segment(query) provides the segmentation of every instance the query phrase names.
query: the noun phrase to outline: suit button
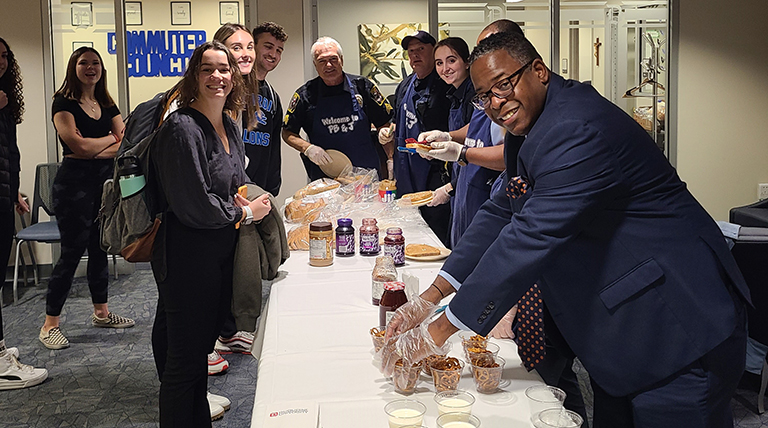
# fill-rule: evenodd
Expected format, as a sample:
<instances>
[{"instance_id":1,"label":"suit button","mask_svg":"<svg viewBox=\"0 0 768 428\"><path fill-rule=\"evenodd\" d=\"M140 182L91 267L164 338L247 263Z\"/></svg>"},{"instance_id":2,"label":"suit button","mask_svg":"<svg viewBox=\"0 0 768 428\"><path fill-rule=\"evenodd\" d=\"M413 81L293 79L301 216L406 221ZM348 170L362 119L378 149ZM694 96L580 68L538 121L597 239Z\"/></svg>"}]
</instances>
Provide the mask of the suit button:
<instances>
[{"instance_id":1,"label":"suit button","mask_svg":"<svg viewBox=\"0 0 768 428\"><path fill-rule=\"evenodd\" d=\"M478 318L477 322L479 323L477 324L482 324L484 322L484 318L483 317L479 317L481 318Z\"/></svg>"},{"instance_id":2,"label":"suit button","mask_svg":"<svg viewBox=\"0 0 768 428\"><path fill-rule=\"evenodd\" d=\"M495 307L494 302L490 302L487 307L490 309L494 309Z\"/></svg>"},{"instance_id":3,"label":"suit button","mask_svg":"<svg viewBox=\"0 0 768 428\"><path fill-rule=\"evenodd\" d=\"M484 316L489 314L491 312L487 309L486 308L483 312L483 314Z\"/></svg>"}]
</instances>

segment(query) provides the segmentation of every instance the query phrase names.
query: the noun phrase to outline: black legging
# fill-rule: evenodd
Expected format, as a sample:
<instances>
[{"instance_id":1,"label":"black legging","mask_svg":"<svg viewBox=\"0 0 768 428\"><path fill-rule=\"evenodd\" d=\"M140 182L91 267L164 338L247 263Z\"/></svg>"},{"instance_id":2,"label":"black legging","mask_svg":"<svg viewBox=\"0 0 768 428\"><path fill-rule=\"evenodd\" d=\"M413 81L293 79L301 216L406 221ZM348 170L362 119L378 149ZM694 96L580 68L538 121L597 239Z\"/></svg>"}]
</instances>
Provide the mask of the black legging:
<instances>
[{"instance_id":1,"label":"black legging","mask_svg":"<svg viewBox=\"0 0 768 428\"><path fill-rule=\"evenodd\" d=\"M59 316L70 290L75 271L87 247L88 254L87 278L93 304L107 304L108 271L107 255L101 248L99 242L99 227L96 221L100 205L103 182L112 176L113 166L113 159L95 160L86 160L65 158L55 178L52 190L53 207L61 237L61 255L54 268L48 284L46 314L50 316Z\"/></svg>"},{"instance_id":2,"label":"black legging","mask_svg":"<svg viewBox=\"0 0 768 428\"><path fill-rule=\"evenodd\" d=\"M6 266L7 266L11 250L15 228L15 220L13 208L0 211L0 260ZM2 302L0 302L0 342L4 339L3 325L2 320Z\"/></svg>"},{"instance_id":3,"label":"black legging","mask_svg":"<svg viewBox=\"0 0 768 428\"><path fill-rule=\"evenodd\" d=\"M165 270L156 262L158 254L153 254L153 268L159 291L157 311L152 334L153 352L161 384L160 393L160 427L211 427L211 420L207 397L207 355L212 352L231 301L234 257L237 235L234 226L218 229L194 229L183 225L171 212L166 214L157 238L164 239ZM156 241L155 252L160 249Z\"/></svg>"}]
</instances>

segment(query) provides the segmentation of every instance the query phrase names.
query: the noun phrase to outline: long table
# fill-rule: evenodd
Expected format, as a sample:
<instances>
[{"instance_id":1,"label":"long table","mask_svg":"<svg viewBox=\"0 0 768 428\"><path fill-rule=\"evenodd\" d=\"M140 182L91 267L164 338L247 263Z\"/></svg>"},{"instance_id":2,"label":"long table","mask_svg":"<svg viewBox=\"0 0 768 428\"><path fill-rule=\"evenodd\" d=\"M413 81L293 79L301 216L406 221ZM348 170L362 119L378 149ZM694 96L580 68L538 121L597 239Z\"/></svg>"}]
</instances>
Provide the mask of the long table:
<instances>
[{"instance_id":1,"label":"long table","mask_svg":"<svg viewBox=\"0 0 768 428\"><path fill-rule=\"evenodd\" d=\"M369 329L378 325L378 307L371 305L371 274L376 258L357 255L347 258L335 258L333 265L320 268L308 265L308 252L294 252L281 269L282 273L272 286L266 311L263 315L253 353L259 360L252 427L331 428L386 427L388 422L383 406L390 401L405 398L394 391L394 387L379 371L376 365ZM499 355L506 360L501 391L488 395L477 393L468 367L464 368L459 388L469 391L477 398L471 413L480 418L483 428L531 427L529 404L523 392L527 387L542 383L538 375L523 368L514 343L510 340L492 340L500 346ZM417 399L427 405L424 426L435 427L438 414L431 379L422 375L415 393L407 398ZM419 291L423 291L431 284L443 263L406 261L406 265L398 269L398 273L408 272L419 278ZM408 221L403 232L407 243L424 243L442 246L423 221ZM454 335L451 355L464 360L458 335ZM294 412L307 412L305 419L283 417Z\"/></svg>"}]
</instances>

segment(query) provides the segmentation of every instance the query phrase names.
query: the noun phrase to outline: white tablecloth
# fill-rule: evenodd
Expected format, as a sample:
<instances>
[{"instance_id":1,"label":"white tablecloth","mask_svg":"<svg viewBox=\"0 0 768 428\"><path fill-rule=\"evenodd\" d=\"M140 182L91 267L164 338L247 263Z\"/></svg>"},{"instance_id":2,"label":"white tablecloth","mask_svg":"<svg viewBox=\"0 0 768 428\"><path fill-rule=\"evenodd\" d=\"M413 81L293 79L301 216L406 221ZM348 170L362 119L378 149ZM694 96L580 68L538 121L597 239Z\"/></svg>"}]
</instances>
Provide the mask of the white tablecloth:
<instances>
[{"instance_id":1,"label":"white tablecloth","mask_svg":"<svg viewBox=\"0 0 768 428\"><path fill-rule=\"evenodd\" d=\"M381 374L373 361L373 347L369 333L370 328L378 325L378 307L371 305L371 273L376 258L357 255L347 258L335 258L333 266L319 268L308 265L308 252L295 251L281 269L280 278L273 283L266 311L259 332L254 354L259 360L257 385L252 422L252 427L328 428L387 427L387 417L383 409L387 402L403 398ZM542 382L535 372L529 373L523 368L512 340L493 340L500 345L500 354L506 361L502 391L489 395L477 393L469 369L465 367L459 387L470 392L477 398L471 412L481 419L483 428L505 427L530 427L528 403L523 391L528 387ZM423 375L414 394L408 397L419 400L428 406L423 425L435 428L438 414L431 379ZM420 279L420 292L429 287L443 263L406 261L406 266L397 269L400 275L406 270ZM441 244L424 223L409 221L403 232L407 243ZM458 337L454 334L451 355L464 359ZM305 410L308 414L292 416Z\"/></svg>"}]
</instances>

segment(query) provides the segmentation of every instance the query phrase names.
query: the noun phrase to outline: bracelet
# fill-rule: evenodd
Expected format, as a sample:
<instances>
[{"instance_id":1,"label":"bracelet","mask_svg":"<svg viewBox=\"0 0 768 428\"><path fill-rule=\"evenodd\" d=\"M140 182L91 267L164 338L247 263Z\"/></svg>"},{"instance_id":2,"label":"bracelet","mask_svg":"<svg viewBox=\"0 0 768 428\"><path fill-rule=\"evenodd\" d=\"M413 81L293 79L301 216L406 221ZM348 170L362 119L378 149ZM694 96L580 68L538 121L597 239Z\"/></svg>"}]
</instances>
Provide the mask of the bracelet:
<instances>
[{"instance_id":1,"label":"bracelet","mask_svg":"<svg viewBox=\"0 0 768 428\"><path fill-rule=\"evenodd\" d=\"M442 291L433 283L432 282L431 286L437 289L440 294L442 298L444 298L446 297Z\"/></svg>"},{"instance_id":2,"label":"bracelet","mask_svg":"<svg viewBox=\"0 0 768 428\"><path fill-rule=\"evenodd\" d=\"M118 144L119 144L121 140L120 139L117 134L113 133L112 134L115 139L115 143Z\"/></svg>"}]
</instances>

